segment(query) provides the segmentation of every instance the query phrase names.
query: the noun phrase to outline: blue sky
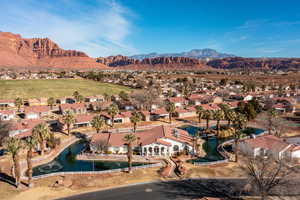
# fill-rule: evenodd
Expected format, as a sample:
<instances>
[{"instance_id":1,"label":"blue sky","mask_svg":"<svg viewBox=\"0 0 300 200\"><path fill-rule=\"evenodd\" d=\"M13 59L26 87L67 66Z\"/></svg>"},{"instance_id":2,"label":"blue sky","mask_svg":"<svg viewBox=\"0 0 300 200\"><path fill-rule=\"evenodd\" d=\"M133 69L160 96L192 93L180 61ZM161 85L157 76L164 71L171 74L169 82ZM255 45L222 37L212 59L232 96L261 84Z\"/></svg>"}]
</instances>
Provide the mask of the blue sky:
<instances>
[{"instance_id":1,"label":"blue sky","mask_svg":"<svg viewBox=\"0 0 300 200\"><path fill-rule=\"evenodd\" d=\"M25 37L48 37L56 42L63 48L81 50L94 57L120 54L129 55L154 52L162 53L173 52L180 52L198 48L212 48L225 53L232 53L239 56L254 57L300 57L300 1L296 0L247 0L126 0L14 0L1 0L0 13L0 30L18 33Z\"/></svg>"}]
</instances>

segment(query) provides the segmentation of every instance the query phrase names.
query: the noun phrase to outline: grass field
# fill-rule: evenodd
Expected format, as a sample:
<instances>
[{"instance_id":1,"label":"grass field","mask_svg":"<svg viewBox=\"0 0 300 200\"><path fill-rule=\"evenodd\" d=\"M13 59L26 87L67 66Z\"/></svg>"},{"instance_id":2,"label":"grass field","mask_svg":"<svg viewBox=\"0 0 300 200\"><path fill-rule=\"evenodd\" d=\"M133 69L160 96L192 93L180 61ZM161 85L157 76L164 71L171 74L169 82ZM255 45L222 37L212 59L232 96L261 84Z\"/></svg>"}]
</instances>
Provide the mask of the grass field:
<instances>
[{"instance_id":1,"label":"grass field","mask_svg":"<svg viewBox=\"0 0 300 200\"><path fill-rule=\"evenodd\" d=\"M25 99L29 98L50 97L59 98L57 97L71 96L75 90L84 96L108 93L106 94L117 94L121 91L129 92L131 89L126 87L112 84L96 82L95 81L79 79L58 79L56 80L0 80L0 99L14 99L20 97Z\"/></svg>"}]
</instances>

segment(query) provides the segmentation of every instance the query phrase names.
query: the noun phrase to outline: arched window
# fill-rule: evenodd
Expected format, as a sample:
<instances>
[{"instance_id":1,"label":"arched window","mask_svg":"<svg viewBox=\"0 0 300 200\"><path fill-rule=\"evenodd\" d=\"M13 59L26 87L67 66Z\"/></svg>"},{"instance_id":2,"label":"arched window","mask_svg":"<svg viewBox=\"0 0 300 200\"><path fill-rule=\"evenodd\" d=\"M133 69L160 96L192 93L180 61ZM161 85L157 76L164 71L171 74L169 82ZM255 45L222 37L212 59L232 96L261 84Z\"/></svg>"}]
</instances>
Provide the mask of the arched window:
<instances>
[{"instance_id":1,"label":"arched window","mask_svg":"<svg viewBox=\"0 0 300 200\"><path fill-rule=\"evenodd\" d=\"M156 146L155 145L154 150L155 155L159 155L159 148L160 147Z\"/></svg>"},{"instance_id":2,"label":"arched window","mask_svg":"<svg viewBox=\"0 0 300 200\"><path fill-rule=\"evenodd\" d=\"M161 152L164 153L165 149L165 147L161 147Z\"/></svg>"},{"instance_id":3,"label":"arched window","mask_svg":"<svg viewBox=\"0 0 300 200\"><path fill-rule=\"evenodd\" d=\"M149 153L152 153L152 147L149 147Z\"/></svg>"},{"instance_id":4,"label":"arched window","mask_svg":"<svg viewBox=\"0 0 300 200\"><path fill-rule=\"evenodd\" d=\"M174 145L173 147L173 151L176 152L180 151L179 150L179 146L178 145Z\"/></svg>"},{"instance_id":5,"label":"arched window","mask_svg":"<svg viewBox=\"0 0 300 200\"><path fill-rule=\"evenodd\" d=\"M144 151L145 154L147 152L147 148L145 146Z\"/></svg>"}]
</instances>

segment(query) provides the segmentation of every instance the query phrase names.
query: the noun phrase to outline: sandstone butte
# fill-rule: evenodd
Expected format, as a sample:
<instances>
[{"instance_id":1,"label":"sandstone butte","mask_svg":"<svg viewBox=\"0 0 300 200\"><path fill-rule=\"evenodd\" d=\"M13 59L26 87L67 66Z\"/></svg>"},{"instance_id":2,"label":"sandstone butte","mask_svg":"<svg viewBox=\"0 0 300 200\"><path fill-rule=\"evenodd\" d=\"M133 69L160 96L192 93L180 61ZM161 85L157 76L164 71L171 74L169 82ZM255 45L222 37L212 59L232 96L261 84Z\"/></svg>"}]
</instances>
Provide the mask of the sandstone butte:
<instances>
[{"instance_id":1,"label":"sandstone butte","mask_svg":"<svg viewBox=\"0 0 300 200\"><path fill-rule=\"evenodd\" d=\"M65 50L61 48L54 42L47 38L38 38L26 39L21 37L21 35L11 33L7 32L0 32L0 67L5 68L16 68L14 69L23 68L44 68L85 69L93 68L104 69L109 69L109 67L96 61L96 59L88 56L83 52L72 50Z\"/></svg>"},{"instance_id":2,"label":"sandstone butte","mask_svg":"<svg viewBox=\"0 0 300 200\"><path fill-rule=\"evenodd\" d=\"M71 69L120 69L143 70L155 69L157 70L174 69L178 70L193 69L201 69L209 67L197 59L181 57L163 57L140 60L132 59L125 56L112 56L105 58L92 58L83 52L72 50L65 50L61 48L54 42L47 38L34 38L30 39L22 38L21 35L7 32L0 32L0 68L29 69L50 69L54 68Z\"/></svg>"}]
</instances>

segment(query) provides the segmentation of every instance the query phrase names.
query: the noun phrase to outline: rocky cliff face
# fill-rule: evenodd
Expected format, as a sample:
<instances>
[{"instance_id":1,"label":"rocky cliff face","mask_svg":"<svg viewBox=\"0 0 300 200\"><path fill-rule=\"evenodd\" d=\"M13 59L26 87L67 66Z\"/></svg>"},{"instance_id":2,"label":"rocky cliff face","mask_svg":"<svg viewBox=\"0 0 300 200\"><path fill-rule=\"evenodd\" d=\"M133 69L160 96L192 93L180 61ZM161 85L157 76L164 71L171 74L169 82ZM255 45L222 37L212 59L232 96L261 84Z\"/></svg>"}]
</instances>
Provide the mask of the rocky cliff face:
<instances>
[{"instance_id":1,"label":"rocky cliff face","mask_svg":"<svg viewBox=\"0 0 300 200\"><path fill-rule=\"evenodd\" d=\"M296 69L300 70L300 58L248 58L237 57L233 58L228 58L213 60L208 62L207 65L208 65L214 68L221 69L262 69L277 70Z\"/></svg>"},{"instance_id":2,"label":"rocky cliff face","mask_svg":"<svg viewBox=\"0 0 300 200\"><path fill-rule=\"evenodd\" d=\"M49 67L72 68L80 68L101 67L106 68L106 66L99 63L97 63L95 59L89 57L83 52L72 50L65 50L61 48L54 42L47 38L37 38L27 39L23 38L19 35L6 32L0 32L0 66L5 67Z\"/></svg>"},{"instance_id":3,"label":"rocky cliff face","mask_svg":"<svg viewBox=\"0 0 300 200\"><path fill-rule=\"evenodd\" d=\"M197 59L190 58L184 57L162 57L150 58L146 58L142 60L135 59L124 56L118 56L112 56L105 58L99 58L98 57L97 62L110 66L115 67L127 66L134 65L149 65L154 67L157 65L182 65L193 66L203 64L203 62Z\"/></svg>"}]
</instances>

